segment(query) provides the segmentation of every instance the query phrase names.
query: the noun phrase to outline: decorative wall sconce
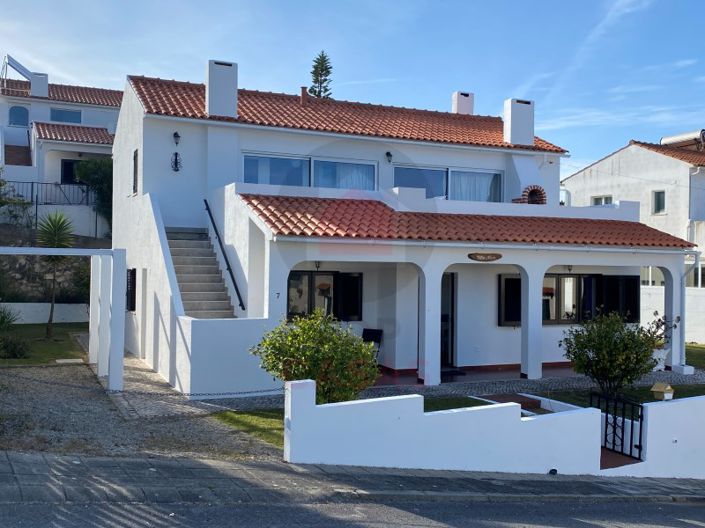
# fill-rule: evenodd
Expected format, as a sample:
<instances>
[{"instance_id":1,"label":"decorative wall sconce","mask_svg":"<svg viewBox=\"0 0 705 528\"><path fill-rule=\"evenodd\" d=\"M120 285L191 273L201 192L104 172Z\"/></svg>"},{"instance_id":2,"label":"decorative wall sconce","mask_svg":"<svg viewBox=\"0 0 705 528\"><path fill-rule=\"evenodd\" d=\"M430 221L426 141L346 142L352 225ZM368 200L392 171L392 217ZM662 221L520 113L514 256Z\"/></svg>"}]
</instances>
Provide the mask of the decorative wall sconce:
<instances>
[{"instance_id":1,"label":"decorative wall sconce","mask_svg":"<svg viewBox=\"0 0 705 528\"><path fill-rule=\"evenodd\" d=\"M321 261L314 261L314 263L316 270L319 270L321 265Z\"/></svg>"},{"instance_id":2,"label":"decorative wall sconce","mask_svg":"<svg viewBox=\"0 0 705 528\"><path fill-rule=\"evenodd\" d=\"M171 167L174 172L178 172L181 169L182 165L181 157L178 152L174 152L171 159Z\"/></svg>"},{"instance_id":3,"label":"decorative wall sconce","mask_svg":"<svg viewBox=\"0 0 705 528\"><path fill-rule=\"evenodd\" d=\"M393 156L391 152L387 151L385 154L386 159L388 163L391 163L393 159Z\"/></svg>"},{"instance_id":4,"label":"decorative wall sconce","mask_svg":"<svg viewBox=\"0 0 705 528\"><path fill-rule=\"evenodd\" d=\"M179 133L177 131L173 133L173 137L175 145L179 145L181 137Z\"/></svg>"}]
</instances>

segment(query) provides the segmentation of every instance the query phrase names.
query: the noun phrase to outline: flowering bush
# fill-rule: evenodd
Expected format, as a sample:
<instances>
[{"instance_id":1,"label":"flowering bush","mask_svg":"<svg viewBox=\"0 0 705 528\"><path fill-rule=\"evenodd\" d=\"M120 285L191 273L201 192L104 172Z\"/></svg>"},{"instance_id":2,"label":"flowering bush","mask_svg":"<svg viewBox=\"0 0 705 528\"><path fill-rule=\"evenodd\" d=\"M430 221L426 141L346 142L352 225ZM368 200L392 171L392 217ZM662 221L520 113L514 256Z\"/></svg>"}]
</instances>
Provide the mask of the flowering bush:
<instances>
[{"instance_id":1,"label":"flowering bush","mask_svg":"<svg viewBox=\"0 0 705 528\"><path fill-rule=\"evenodd\" d=\"M373 345L365 342L353 332L349 326L344 326L329 315L325 315L322 310L317 310L312 315L296 317L289 321L282 321L279 326L265 335L260 343L250 351L261 359L261 367L276 377L285 381L312 379L316 381L316 399L318 404L351 400L357 397L359 392L373 385L378 375L377 363Z\"/></svg>"}]
</instances>

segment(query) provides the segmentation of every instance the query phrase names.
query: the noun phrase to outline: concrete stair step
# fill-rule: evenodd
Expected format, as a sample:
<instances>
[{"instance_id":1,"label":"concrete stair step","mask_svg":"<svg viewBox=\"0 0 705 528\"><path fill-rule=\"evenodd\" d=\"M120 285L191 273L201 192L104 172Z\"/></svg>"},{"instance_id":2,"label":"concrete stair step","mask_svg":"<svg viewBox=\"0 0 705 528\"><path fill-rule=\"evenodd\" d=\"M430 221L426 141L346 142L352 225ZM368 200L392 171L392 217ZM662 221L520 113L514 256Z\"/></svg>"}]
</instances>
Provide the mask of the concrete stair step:
<instances>
[{"instance_id":1,"label":"concrete stair step","mask_svg":"<svg viewBox=\"0 0 705 528\"><path fill-rule=\"evenodd\" d=\"M179 284L198 283L211 283L224 284L222 275L218 272L219 273L199 274L193 273L189 273L183 274L177 273L177 281Z\"/></svg>"},{"instance_id":2,"label":"concrete stair step","mask_svg":"<svg viewBox=\"0 0 705 528\"><path fill-rule=\"evenodd\" d=\"M172 255L172 260L175 266L219 266L216 257L211 253L210 255L200 256L176 256Z\"/></svg>"},{"instance_id":3,"label":"concrete stair step","mask_svg":"<svg viewBox=\"0 0 705 528\"><path fill-rule=\"evenodd\" d=\"M165 229L168 240L208 240L208 230L201 228L183 228L169 227Z\"/></svg>"},{"instance_id":4,"label":"concrete stair step","mask_svg":"<svg viewBox=\"0 0 705 528\"><path fill-rule=\"evenodd\" d=\"M223 289L216 291L190 292L182 292L182 300L184 303L196 301L224 301L230 303L230 298L227 292Z\"/></svg>"},{"instance_id":5,"label":"concrete stair step","mask_svg":"<svg viewBox=\"0 0 705 528\"><path fill-rule=\"evenodd\" d=\"M219 301L208 300L204 301L184 301L183 303L185 312L200 311L228 311L232 312L232 307L229 301Z\"/></svg>"},{"instance_id":6,"label":"concrete stair step","mask_svg":"<svg viewBox=\"0 0 705 528\"><path fill-rule=\"evenodd\" d=\"M206 249L212 252L212 247L209 240L199 240L177 239L169 239L168 242L171 251L178 249Z\"/></svg>"},{"instance_id":7,"label":"concrete stair step","mask_svg":"<svg viewBox=\"0 0 705 528\"><path fill-rule=\"evenodd\" d=\"M178 257L214 257L214 252L211 246L206 247L182 248L169 248L173 259L175 259Z\"/></svg>"},{"instance_id":8,"label":"concrete stair step","mask_svg":"<svg viewBox=\"0 0 705 528\"><path fill-rule=\"evenodd\" d=\"M174 267L177 275L183 275L192 274L201 275L214 274L221 275L219 267L215 263L210 265L175 265Z\"/></svg>"},{"instance_id":9,"label":"concrete stair step","mask_svg":"<svg viewBox=\"0 0 705 528\"><path fill-rule=\"evenodd\" d=\"M182 293L182 295L190 293L205 293L222 292L226 291L225 288L224 282L221 277L219 280L210 282L183 282L182 280L178 280L180 289Z\"/></svg>"},{"instance_id":10,"label":"concrete stair step","mask_svg":"<svg viewBox=\"0 0 705 528\"><path fill-rule=\"evenodd\" d=\"M195 311L186 311L186 315L194 318L207 319L234 319L235 317L234 313L230 310L219 310L215 311L201 310Z\"/></svg>"}]
</instances>

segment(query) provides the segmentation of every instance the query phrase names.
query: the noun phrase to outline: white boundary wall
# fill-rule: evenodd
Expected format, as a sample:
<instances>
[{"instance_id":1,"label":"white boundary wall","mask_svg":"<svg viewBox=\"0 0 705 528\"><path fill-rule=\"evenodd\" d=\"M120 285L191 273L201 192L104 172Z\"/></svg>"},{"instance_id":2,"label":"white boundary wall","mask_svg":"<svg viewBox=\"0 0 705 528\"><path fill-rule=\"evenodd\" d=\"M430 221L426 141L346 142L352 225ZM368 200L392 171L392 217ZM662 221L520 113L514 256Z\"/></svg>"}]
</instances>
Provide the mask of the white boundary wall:
<instances>
[{"instance_id":1,"label":"white boundary wall","mask_svg":"<svg viewBox=\"0 0 705 528\"><path fill-rule=\"evenodd\" d=\"M50 303L0 303L0 305L7 307L19 315L18 324L31 324L46 323L49 317ZM55 304L53 321L56 323L80 323L89 321L89 308L88 304Z\"/></svg>"},{"instance_id":2,"label":"white boundary wall","mask_svg":"<svg viewBox=\"0 0 705 528\"><path fill-rule=\"evenodd\" d=\"M685 287L686 297L686 307L685 338L686 342L690 342L705 343L705 288ZM641 321L646 324L654 319L653 312L657 310L661 316L664 312L664 294L665 288L661 286L641 286Z\"/></svg>"},{"instance_id":3,"label":"white boundary wall","mask_svg":"<svg viewBox=\"0 0 705 528\"><path fill-rule=\"evenodd\" d=\"M542 473L555 469L562 474L598 474L600 465L600 412L596 409L581 409L553 414L522 418L520 405L511 403L424 413L424 399L420 394L319 405L315 405L315 382L310 380L286 382L285 431L284 459L289 462L428 469Z\"/></svg>"}]
</instances>

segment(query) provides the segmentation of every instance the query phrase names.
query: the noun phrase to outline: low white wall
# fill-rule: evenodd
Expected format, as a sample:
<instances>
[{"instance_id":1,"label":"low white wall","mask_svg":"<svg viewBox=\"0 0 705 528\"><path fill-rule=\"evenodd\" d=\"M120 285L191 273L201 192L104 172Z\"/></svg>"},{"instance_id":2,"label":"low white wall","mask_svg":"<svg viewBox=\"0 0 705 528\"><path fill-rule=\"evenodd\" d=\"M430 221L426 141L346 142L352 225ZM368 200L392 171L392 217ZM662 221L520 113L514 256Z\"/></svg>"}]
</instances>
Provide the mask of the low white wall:
<instances>
[{"instance_id":1,"label":"low white wall","mask_svg":"<svg viewBox=\"0 0 705 528\"><path fill-rule=\"evenodd\" d=\"M29 324L46 323L49 317L50 303L0 303L1 306L8 307L19 315L18 324ZM55 304L53 321L56 323L77 323L88 322L89 318L88 304Z\"/></svg>"},{"instance_id":2,"label":"low white wall","mask_svg":"<svg viewBox=\"0 0 705 528\"><path fill-rule=\"evenodd\" d=\"M37 213L39 221L48 214L55 211L63 212L72 222L74 235L102 238L108 233L110 229L106 220L94 210L93 206L83 205L73 205L69 206L55 205L39 205ZM34 210L32 206L29 213L34 214Z\"/></svg>"},{"instance_id":3,"label":"low white wall","mask_svg":"<svg viewBox=\"0 0 705 528\"><path fill-rule=\"evenodd\" d=\"M690 342L705 343L705 288L688 287L686 290L686 303L685 336L686 342ZM665 288L660 286L641 286L641 319L642 323L647 323L655 319L653 313L657 310L661 316L664 312L664 294Z\"/></svg>"},{"instance_id":4,"label":"low white wall","mask_svg":"<svg viewBox=\"0 0 705 528\"><path fill-rule=\"evenodd\" d=\"M320 405L315 405L315 381L305 380L286 383L284 460L295 463L316 463L405 468L543 473L555 468L562 474L596 474L600 469L600 412L596 409L582 409L554 414L522 418L520 405L512 403L424 413L422 395L412 395Z\"/></svg>"},{"instance_id":5,"label":"low white wall","mask_svg":"<svg viewBox=\"0 0 705 528\"><path fill-rule=\"evenodd\" d=\"M602 471L604 475L619 475L626 476L680 478L705 478L705 457L702 452L705 440L705 396L668 401L648 403L644 405L644 430L643 441L644 447L643 462Z\"/></svg>"}]
</instances>

